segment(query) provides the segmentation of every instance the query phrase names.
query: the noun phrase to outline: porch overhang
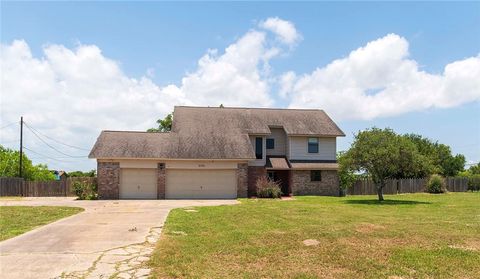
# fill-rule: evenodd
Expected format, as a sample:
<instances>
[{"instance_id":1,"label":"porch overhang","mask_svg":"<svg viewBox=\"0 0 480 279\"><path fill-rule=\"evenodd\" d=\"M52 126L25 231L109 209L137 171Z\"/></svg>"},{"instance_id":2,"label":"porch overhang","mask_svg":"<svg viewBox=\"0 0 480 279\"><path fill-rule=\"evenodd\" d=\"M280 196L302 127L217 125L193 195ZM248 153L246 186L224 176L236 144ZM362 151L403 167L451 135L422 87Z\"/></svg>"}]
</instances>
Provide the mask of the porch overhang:
<instances>
[{"instance_id":1,"label":"porch overhang","mask_svg":"<svg viewBox=\"0 0 480 279\"><path fill-rule=\"evenodd\" d=\"M268 170L290 170L291 168L290 164L286 158L284 157L269 157L268 156L267 161L265 168Z\"/></svg>"}]
</instances>

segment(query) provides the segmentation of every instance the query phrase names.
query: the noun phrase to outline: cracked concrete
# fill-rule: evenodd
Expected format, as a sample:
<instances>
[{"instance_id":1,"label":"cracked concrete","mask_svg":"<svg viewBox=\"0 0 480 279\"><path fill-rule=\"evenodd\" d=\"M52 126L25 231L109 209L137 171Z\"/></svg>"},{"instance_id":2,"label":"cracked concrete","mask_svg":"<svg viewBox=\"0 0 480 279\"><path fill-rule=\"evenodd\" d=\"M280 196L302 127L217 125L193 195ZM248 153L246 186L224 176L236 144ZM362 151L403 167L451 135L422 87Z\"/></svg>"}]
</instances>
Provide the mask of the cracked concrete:
<instances>
[{"instance_id":1,"label":"cracked concrete","mask_svg":"<svg viewBox=\"0 0 480 279\"><path fill-rule=\"evenodd\" d=\"M152 227L144 242L129 245L122 247L102 251L98 257L88 269L75 271L70 273L64 273L60 276L56 277L59 279L64 278L109 278L113 277L124 278L147 278L150 274L150 269L146 265L150 258L151 253L153 252L156 241L160 238L162 227Z\"/></svg>"},{"instance_id":2,"label":"cracked concrete","mask_svg":"<svg viewBox=\"0 0 480 279\"><path fill-rule=\"evenodd\" d=\"M236 200L155 200L135 201L131 200L109 201L76 201L71 198L26 198L19 201L0 201L0 206L18 205L37 206L45 205L58 206L74 206L86 208L84 212L75 215L36 229L11 239L0 242L0 273L3 278L147 278L150 273L147 264L156 242L160 236L162 227L170 209L181 207L204 206L228 204L235 204Z\"/></svg>"}]
</instances>

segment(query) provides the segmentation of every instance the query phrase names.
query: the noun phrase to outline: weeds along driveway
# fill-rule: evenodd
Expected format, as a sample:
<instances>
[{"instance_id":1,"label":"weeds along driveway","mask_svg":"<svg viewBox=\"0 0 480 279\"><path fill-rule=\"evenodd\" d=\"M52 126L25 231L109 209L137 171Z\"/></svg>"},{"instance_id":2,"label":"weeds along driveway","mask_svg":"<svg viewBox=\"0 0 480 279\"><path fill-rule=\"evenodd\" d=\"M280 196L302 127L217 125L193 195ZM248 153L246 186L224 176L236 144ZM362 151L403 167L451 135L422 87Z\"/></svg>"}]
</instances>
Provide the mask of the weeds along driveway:
<instances>
[{"instance_id":1,"label":"weeds along driveway","mask_svg":"<svg viewBox=\"0 0 480 279\"><path fill-rule=\"evenodd\" d=\"M207 206L236 204L236 200L144 200L92 201L76 201L71 198L26 198L21 200L0 200L0 206L18 205L33 206L72 206L85 208L84 212L52 223L7 240L0 242L0 274L5 278L107 278L113 275L122 278L145 277L149 274L149 270L144 268L158 238L169 211L174 208L197 206Z\"/></svg>"}]
</instances>

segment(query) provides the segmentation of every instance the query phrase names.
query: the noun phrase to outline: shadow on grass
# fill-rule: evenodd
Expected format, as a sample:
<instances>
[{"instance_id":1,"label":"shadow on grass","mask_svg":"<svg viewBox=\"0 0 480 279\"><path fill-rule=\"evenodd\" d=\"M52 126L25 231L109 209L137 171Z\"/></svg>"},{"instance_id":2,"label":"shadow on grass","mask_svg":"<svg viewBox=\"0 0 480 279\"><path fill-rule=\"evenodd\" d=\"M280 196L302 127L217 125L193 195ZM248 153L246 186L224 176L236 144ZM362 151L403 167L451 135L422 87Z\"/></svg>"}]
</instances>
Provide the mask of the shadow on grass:
<instances>
[{"instance_id":1,"label":"shadow on grass","mask_svg":"<svg viewBox=\"0 0 480 279\"><path fill-rule=\"evenodd\" d=\"M366 200L348 200L344 201L345 203L349 204L353 204L374 205L407 205L426 204L431 204L430 202L426 202L407 200L393 200L387 199L389 200L380 201L376 199L370 199Z\"/></svg>"}]
</instances>

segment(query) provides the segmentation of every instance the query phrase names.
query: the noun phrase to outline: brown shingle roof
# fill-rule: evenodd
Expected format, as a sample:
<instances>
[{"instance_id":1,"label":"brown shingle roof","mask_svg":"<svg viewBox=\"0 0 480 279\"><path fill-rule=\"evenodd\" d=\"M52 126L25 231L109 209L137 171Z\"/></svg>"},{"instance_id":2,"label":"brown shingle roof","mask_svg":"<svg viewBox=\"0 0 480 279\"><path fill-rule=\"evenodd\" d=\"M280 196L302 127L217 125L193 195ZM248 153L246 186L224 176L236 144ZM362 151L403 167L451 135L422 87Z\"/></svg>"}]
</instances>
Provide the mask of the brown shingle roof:
<instances>
[{"instance_id":1,"label":"brown shingle roof","mask_svg":"<svg viewBox=\"0 0 480 279\"><path fill-rule=\"evenodd\" d=\"M116 131L102 131L89 155L90 158L139 158L194 159L254 159L253 150L249 140L248 135L214 135L210 137L191 135L183 135L175 133L159 133Z\"/></svg>"},{"instance_id":2,"label":"brown shingle roof","mask_svg":"<svg viewBox=\"0 0 480 279\"><path fill-rule=\"evenodd\" d=\"M274 126L283 127L287 135L308 135L331 136L346 136L323 110L281 109L257 108L222 108L200 107L192 107L176 106L174 113L174 122L173 127L175 132L182 132L201 129L202 130L207 130L212 133L224 133L228 131L236 130L241 133L258 134L270 134L269 126Z\"/></svg>"},{"instance_id":3,"label":"brown shingle roof","mask_svg":"<svg viewBox=\"0 0 480 279\"><path fill-rule=\"evenodd\" d=\"M270 134L269 126L283 127L287 135L345 136L338 127L326 114L323 110L271 109L233 108L181 107L175 107L172 133L158 133L115 131L103 131L98 138L89 156L91 158L154 158L207 159L254 159L255 155L247 134Z\"/></svg>"},{"instance_id":4,"label":"brown shingle roof","mask_svg":"<svg viewBox=\"0 0 480 279\"><path fill-rule=\"evenodd\" d=\"M290 169L290 167L285 157L269 157L267 163L267 169Z\"/></svg>"}]
</instances>

